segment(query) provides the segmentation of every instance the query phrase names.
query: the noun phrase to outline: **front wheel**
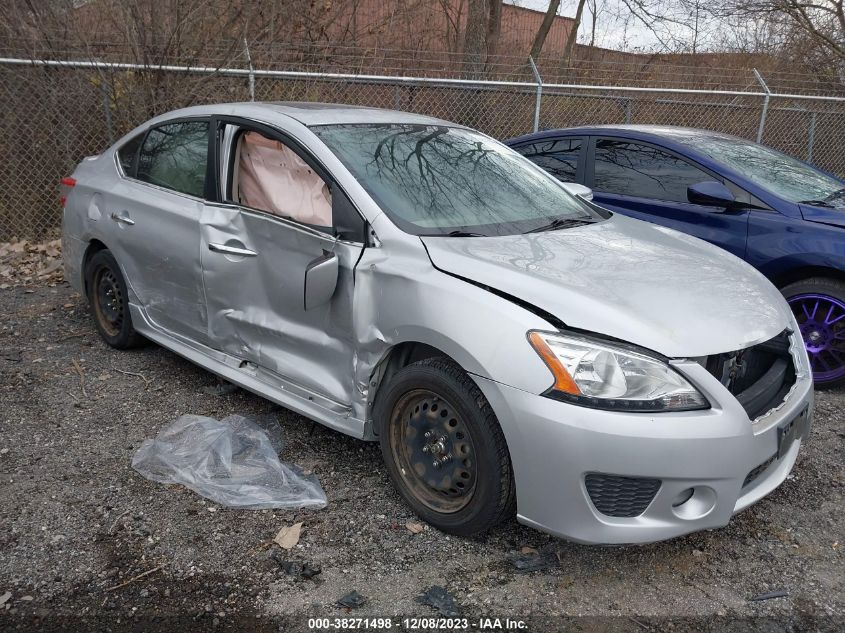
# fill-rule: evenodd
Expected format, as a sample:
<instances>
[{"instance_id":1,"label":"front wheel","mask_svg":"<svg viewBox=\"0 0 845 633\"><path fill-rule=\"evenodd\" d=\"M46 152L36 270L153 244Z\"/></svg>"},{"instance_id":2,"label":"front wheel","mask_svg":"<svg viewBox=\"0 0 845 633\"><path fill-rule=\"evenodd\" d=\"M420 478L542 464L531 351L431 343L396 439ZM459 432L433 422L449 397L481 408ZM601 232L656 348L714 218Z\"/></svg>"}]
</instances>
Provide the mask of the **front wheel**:
<instances>
[{"instance_id":1,"label":"front wheel","mask_svg":"<svg viewBox=\"0 0 845 633\"><path fill-rule=\"evenodd\" d=\"M478 387L464 371L446 358L433 358L414 363L398 371L379 392L374 413L378 425L381 450L392 481L405 500L420 517L442 531L463 536L473 535L487 530L515 512L515 489L507 446L494 412Z\"/></svg>"},{"instance_id":2,"label":"front wheel","mask_svg":"<svg viewBox=\"0 0 845 633\"><path fill-rule=\"evenodd\" d=\"M816 386L822 388L837 386L845 383L845 282L827 278L816 277L793 283L783 288L782 292L796 317L808 354Z\"/></svg>"}]
</instances>

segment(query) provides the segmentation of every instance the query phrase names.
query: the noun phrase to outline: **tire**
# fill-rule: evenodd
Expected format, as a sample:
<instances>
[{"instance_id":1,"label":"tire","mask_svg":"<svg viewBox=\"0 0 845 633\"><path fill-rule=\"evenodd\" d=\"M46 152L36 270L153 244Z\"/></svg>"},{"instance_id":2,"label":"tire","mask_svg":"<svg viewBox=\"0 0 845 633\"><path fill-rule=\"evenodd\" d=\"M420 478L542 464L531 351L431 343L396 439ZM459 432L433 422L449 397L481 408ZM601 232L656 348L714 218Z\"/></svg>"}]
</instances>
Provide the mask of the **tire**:
<instances>
[{"instance_id":1,"label":"tire","mask_svg":"<svg viewBox=\"0 0 845 633\"><path fill-rule=\"evenodd\" d=\"M816 388L828 388L845 385L845 282L831 278L813 277L790 284L781 290L797 319L810 359Z\"/></svg>"},{"instance_id":2,"label":"tire","mask_svg":"<svg viewBox=\"0 0 845 633\"><path fill-rule=\"evenodd\" d=\"M90 310L99 334L108 345L117 349L128 349L142 344L143 338L134 329L129 311L127 286L116 260L109 250L104 249L93 254L85 266L85 278Z\"/></svg>"},{"instance_id":3,"label":"tire","mask_svg":"<svg viewBox=\"0 0 845 633\"><path fill-rule=\"evenodd\" d=\"M416 362L401 369L378 392L374 412L382 453L394 486L418 516L441 531L461 536L480 534L513 515L516 509L514 480L506 442L494 412L476 384L459 366L445 358L432 358Z\"/></svg>"}]
</instances>

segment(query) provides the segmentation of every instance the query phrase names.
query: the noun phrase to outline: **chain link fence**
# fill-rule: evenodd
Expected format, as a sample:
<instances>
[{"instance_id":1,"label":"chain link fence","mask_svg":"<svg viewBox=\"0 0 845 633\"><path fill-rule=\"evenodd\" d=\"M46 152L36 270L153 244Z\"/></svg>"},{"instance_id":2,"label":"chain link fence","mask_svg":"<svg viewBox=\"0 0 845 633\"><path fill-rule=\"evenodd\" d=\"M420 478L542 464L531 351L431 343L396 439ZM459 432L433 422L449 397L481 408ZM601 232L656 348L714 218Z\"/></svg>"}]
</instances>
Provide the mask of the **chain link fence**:
<instances>
[{"instance_id":1,"label":"chain link fence","mask_svg":"<svg viewBox=\"0 0 845 633\"><path fill-rule=\"evenodd\" d=\"M390 108L431 115L476 128L500 140L540 129L590 124L646 123L686 126L709 129L757 140L838 175L845 177L845 98L816 95L769 93L764 82L745 90L674 89L669 87L544 84L538 73L532 81L485 81L453 78L411 77L234 68L141 65L91 61L32 60L0 58L0 156L0 240L50 238L59 232L61 217L58 183L83 157L99 153L138 124L167 110L203 103L242 101L297 101L334 102Z\"/></svg>"}]
</instances>

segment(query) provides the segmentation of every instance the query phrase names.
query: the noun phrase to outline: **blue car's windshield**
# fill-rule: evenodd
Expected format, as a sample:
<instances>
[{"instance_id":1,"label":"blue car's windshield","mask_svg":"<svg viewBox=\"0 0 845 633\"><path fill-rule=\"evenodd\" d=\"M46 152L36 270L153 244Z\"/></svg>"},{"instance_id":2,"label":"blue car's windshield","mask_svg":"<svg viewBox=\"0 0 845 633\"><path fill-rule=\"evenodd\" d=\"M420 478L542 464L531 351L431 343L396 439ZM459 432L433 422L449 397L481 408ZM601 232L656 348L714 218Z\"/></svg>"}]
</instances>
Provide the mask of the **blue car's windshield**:
<instances>
[{"instance_id":1,"label":"blue car's windshield","mask_svg":"<svg viewBox=\"0 0 845 633\"><path fill-rule=\"evenodd\" d=\"M695 134L673 134L672 139L740 172L754 183L791 202L845 209L845 183L817 170L802 162L770 148L752 142L726 136Z\"/></svg>"},{"instance_id":2,"label":"blue car's windshield","mask_svg":"<svg viewBox=\"0 0 845 633\"><path fill-rule=\"evenodd\" d=\"M437 125L407 124L346 124L316 126L311 128L340 159L394 222L405 231L418 235L487 236L506 235L561 228L600 219L601 215L589 205L565 191L556 180L515 152L479 133L464 129Z\"/></svg>"}]
</instances>

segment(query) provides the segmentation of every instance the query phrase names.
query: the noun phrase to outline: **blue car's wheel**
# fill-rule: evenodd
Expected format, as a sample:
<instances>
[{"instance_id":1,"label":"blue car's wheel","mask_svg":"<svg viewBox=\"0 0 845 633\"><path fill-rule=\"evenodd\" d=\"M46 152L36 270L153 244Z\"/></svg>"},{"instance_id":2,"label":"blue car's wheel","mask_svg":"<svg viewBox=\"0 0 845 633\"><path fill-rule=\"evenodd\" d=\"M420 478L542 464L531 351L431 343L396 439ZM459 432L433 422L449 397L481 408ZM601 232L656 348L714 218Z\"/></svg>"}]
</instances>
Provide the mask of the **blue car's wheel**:
<instances>
[{"instance_id":1,"label":"blue car's wheel","mask_svg":"<svg viewBox=\"0 0 845 633\"><path fill-rule=\"evenodd\" d=\"M788 285L782 291L796 317L807 349L816 386L821 387L829 387L845 383L845 283L837 280L822 278L811 278Z\"/></svg>"}]
</instances>

